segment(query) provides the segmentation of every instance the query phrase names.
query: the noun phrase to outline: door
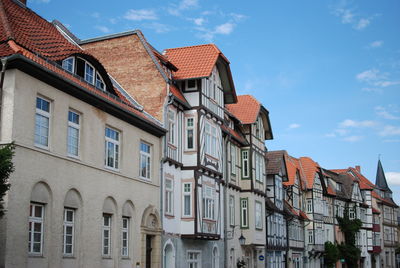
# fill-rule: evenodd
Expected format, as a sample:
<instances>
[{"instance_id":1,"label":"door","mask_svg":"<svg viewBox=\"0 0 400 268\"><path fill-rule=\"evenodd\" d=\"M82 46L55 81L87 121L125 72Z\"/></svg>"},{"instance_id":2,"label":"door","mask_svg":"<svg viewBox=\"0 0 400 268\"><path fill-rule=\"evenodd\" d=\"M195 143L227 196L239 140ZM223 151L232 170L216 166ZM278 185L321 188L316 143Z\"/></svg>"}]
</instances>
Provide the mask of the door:
<instances>
[{"instance_id":1,"label":"door","mask_svg":"<svg viewBox=\"0 0 400 268\"><path fill-rule=\"evenodd\" d=\"M152 251L152 240L153 236L149 235L146 235L146 268L151 268Z\"/></svg>"}]
</instances>

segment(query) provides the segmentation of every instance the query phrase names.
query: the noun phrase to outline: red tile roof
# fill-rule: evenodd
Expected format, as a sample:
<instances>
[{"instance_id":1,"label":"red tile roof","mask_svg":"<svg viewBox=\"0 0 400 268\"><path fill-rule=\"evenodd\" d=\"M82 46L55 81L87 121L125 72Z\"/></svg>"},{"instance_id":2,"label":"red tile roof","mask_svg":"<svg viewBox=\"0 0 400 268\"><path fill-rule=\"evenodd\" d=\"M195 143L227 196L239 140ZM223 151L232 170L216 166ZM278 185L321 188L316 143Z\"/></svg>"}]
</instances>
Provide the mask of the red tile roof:
<instances>
[{"instance_id":1,"label":"red tile roof","mask_svg":"<svg viewBox=\"0 0 400 268\"><path fill-rule=\"evenodd\" d=\"M97 96L107 100L139 117L153 125L159 125L156 121L148 117L142 112L138 110L126 100L118 90L114 89L119 97L113 97L89 84L61 68L55 61L60 60L77 53L87 55L95 59L93 56L85 52L78 46L71 43L57 30L55 26L36 14L28 8L22 6L11 0L0 0L0 18L1 22L0 29L0 57L11 56L9 55L18 54L23 56L38 64L49 71L54 73L66 79L77 86L82 87Z\"/></svg>"},{"instance_id":2,"label":"red tile roof","mask_svg":"<svg viewBox=\"0 0 400 268\"><path fill-rule=\"evenodd\" d=\"M300 215L303 219L308 221L309 219L306 214L302 211L300 211Z\"/></svg>"},{"instance_id":3,"label":"red tile roof","mask_svg":"<svg viewBox=\"0 0 400 268\"><path fill-rule=\"evenodd\" d=\"M224 125L222 125L221 128L225 133L229 134L239 142L243 144L243 145L247 145L248 143L244 136L238 131L232 129Z\"/></svg>"},{"instance_id":4,"label":"red tile roof","mask_svg":"<svg viewBox=\"0 0 400 268\"><path fill-rule=\"evenodd\" d=\"M329 186L328 184L327 189L327 193L330 195L336 196L336 192L335 191L330 184Z\"/></svg>"},{"instance_id":5,"label":"red tile roof","mask_svg":"<svg viewBox=\"0 0 400 268\"><path fill-rule=\"evenodd\" d=\"M222 57L228 64L229 62L220 50L213 44L206 44L202 45L184 47L167 49L166 48L165 54L169 61L179 68L174 74L174 79L179 80L195 78L206 77L210 76L215 65L219 57Z\"/></svg>"},{"instance_id":6,"label":"red tile roof","mask_svg":"<svg viewBox=\"0 0 400 268\"><path fill-rule=\"evenodd\" d=\"M188 102L182 93L176 86L171 84L169 88L170 89L170 93L181 102L185 105L189 107L190 107L189 103Z\"/></svg>"},{"instance_id":7,"label":"red tile roof","mask_svg":"<svg viewBox=\"0 0 400 268\"><path fill-rule=\"evenodd\" d=\"M260 112L261 106L257 99L250 95L239 95L241 96L237 96L238 100L238 102L233 104L227 104L226 106L227 110L231 113L237 118L239 119L242 124L251 124L255 122L256 122L257 117Z\"/></svg>"},{"instance_id":8,"label":"red tile roof","mask_svg":"<svg viewBox=\"0 0 400 268\"><path fill-rule=\"evenodd\" d=\"M307 157L300 157L300 162L303 169L307 184L307 189L312 189L316 172L320 171L319 170L319 165L318 163L313 161L311 158Z\"/></svg>"},{"instance_id":9,"label":"red tile roof","mask_svg":"<svg viewBox=\"0 0 400 268\"><path fill-rule=\"evenodd\" d=\"M380 214L381 212L377 209L373 207L372 208L372 213L375 214Z\"/></svg>"}]
</instances>

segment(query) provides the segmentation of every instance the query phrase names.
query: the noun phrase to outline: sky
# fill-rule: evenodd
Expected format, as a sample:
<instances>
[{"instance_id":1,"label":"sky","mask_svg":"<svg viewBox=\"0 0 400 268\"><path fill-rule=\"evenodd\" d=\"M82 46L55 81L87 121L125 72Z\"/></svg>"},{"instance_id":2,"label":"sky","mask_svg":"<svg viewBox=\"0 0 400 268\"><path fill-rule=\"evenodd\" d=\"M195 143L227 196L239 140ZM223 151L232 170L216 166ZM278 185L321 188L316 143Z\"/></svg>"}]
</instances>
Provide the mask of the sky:
<instances>
[{"instance_id":1,"label":"sky","mask_svg":"<svg viewBox=\"0 0 400 268\"><path fill-rule=\"evenodd\" d=\"M286 150L294 157L309 156L326 169L346 168L360 164L362 173L373 182L375 181L378 158L380 158L395 201L400 205L400 15L400 0L325 1L309 0L294 1L290 0L240 1L183 0L169 1L162 0L128 1L28 0L28 7L49 21L56 19L62 22L79 38L84 39L136 29L140 29L151 44L160 51L169 48L210 43L215 43L229 60L237 94L252 94L269 110L274 139L266 143L269 150Z\"/></svg>"}]
</instances>

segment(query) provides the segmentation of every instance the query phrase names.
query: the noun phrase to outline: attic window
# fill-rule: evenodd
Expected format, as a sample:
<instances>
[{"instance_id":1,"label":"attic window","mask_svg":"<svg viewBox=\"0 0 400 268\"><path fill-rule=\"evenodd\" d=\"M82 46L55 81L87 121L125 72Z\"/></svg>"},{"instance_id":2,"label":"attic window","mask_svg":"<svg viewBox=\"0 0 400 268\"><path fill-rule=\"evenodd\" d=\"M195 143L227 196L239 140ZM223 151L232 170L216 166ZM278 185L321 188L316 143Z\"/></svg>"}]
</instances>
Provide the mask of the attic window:
<instances>
[{"instance_id":1,"label":"attic window","mask_svg":"<svg viewBox=\"0 0 400 268\"><path fill-rule=\"evenodd\" d=\"M336 183L336 190L338 191L342 191L342 184L340 183Z\"/></svg>"},{"instance_id":2,"label":"attic window","mask_svg":"<svg viewBox=\"0 0 400 268\"><path fill-rule=\"evenodd\" d=\"M86 81L91 84L94 84L94 71L95 73L93 66L92 67L89 63L85 62L85 75L84 77L85 81Z\"/></svg>"},{"instance_id":3,"label":"attic window","mask_svg":"<svg viewBox=\"0 0 400 268\"><path fill-rule=\"evenodd\" d=\"M187 80L186 90L190 91L195 90L197 90L197 85L196 80Z\"/></svg>"},{"instance_id":4,"label":"attic window","mask_svg":"<svg viewBox=\"0 0 400 268\"><path fill-rule=\"evenodd\" d=\"M97 72L96 74L96 87L102 90L105 90L105 85L103 80L99 74Z\"/></svg>"},{"instance_id":5,"label":"attic window","mask_svg":"<svg viewBox=\"0 0 400 268\"><path fill-rule=\"evenodd\" d=\"M70 57L62 61L62 68L69 72L74 73L74 64L75 62L74 57Z\"/></svg>"}]
</instances>

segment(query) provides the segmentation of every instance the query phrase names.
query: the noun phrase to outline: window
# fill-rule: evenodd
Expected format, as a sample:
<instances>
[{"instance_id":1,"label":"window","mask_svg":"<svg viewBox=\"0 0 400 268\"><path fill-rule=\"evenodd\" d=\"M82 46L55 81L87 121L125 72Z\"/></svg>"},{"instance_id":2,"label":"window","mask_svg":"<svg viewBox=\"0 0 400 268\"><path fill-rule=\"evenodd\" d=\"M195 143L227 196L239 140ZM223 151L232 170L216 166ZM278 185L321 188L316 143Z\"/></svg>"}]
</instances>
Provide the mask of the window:
<instances>
[{"instance_id":1,"label":"window","mask_svg":"<svg viewBox=\"0 0 400 268\"><path fill-rule=\"evenodd\" d=\"M237 152L236 146L232 144L231 147L231 173L235 175L236 175L236 150Z\"/></svg>"},{"instance_id":2,"label":"window","mask_svg":"<svg viewBox=\"0 0 400 268\"><path fill-rule=\"evenodd\" d=\"M245 199L240 199L241 207L241 227L243 228L247 228L248 226L248 200L247 198Z\"/></svg>"},{"instance_id":3,"label":"window","mask_svg":"<svg viewBox=\"0 0 400 268\"><path fill-rule=\"evenodd\" d=\"M312 208L312 199L307 199L307 213L312 213L313 209Z\"/></svg>"},{"instance_id":4,"label":"window","mask_svg":"<svg viewBox=\"0 0 400 268\"><path fill-rule=\"evenodd\" d=\"M192 80L194 79L190 80L187 80L187 85L186 90L190 91L198 89L197 88L196 80Z\"/></svg>"},{"instance_id":5,"label":"window","mask_svg":"<svg viewBox=\"0 0 400 268\"><path fill-rule=\"evenodd\" d=\"M67 145L68 155L77 157L79 153L79 146L80 126L80 115L77 113L72 111L68 111L68 126L67 141Z\"/></svg>"},{"instance_id":6,"label":"window","mask_svg":"<svg viewBox=\"0 0 400 268\"><path fill-rule=\"evenodd\" d=\"M96 88L100 89L104 91L105 89L105 85L103 80L99 74L97 72L96 75Z\"/></svg>"},{"instance_id":7,"label":"window","mask_svg":"<svg viewBox=\"0 0 400 268\"><path fill-rule=\"evenodd\" d=\"M169 215L173 215L173 180L170 179L166 179L165 182L165 213Z\"/></svg>"},{"instance_id":8,"label":"window","mask_svg":"<svg viewBox=\"0 0 400 268\"><path fill-rule=\"evenodd\" d=\"M262 132L263 127L261 118L259 117L257 117L256 122L255 129L256 129L255 133L257 138L260 139L264 138L263 137Z\"/></svg>"},{"instance_id":9,"label":"window","mask_svg":"<svg viewBox=\"0 0 400 268\"><path fill-rule=\"evenodd\" d=\"M111 215L109 214L103 214L103 218L102 235L102 255L107 257L111 256Z\"/></svg>"},{"instance_id":10,"label":"window","mask_svg":"<svg viewBox=\"0 0 400 268\"><path fill-rule=\"evenodd\" d=\"M89 63L85 62L85 75L84 77L85 81L93 85L94 83L94 75L95 71L94 69Z\"/></svg>"},{"instance_id":11,"label":"window","mask_svg":"<svg viewBox=\"0 0 400 268\"><path fill-rule=\"evenodd\" d=\"M212 251L212 268L218 268L219 266L219 254L217 246L214 246L213 250Z\"/></svg>"},{"instance_id":12,"label":"window","mask_svg":"<svg viewBox=\"0 0 400 268\"><path fill-rule=\"evenodd\" d=\"M35 127L35 136L34 141L36 146L47 148L48 148L49 144L49 135L50 113L50 102L40 97L36 97L36 104Z\"/></svg>"},{"instance_id":13,"label":"window","mask_svg":"<svg viewBox=\"0 0 400 268\"><path fill-rule=\"evenodd\" d=\"M340 183L336 183L336 190L338 191L342 191L342 184Z\"/></svg>"},{"instance_id":14,"label":"window","mask_svg":"<svg viewBox=\"0 0 400 268\"><path fill-rule=\"evenodd\" d=\"M31 254L38 254L38 255L42 254L43 244L43 235L44 229L43 231L44 211L44 206L42 205L32 203L30 204L29 225L29 235L28 252Z\"/></svg>"},{"instance_id":15,"label":"window","mask_svg":"<svg viewBox=\"0 0 400 268\"><path fill-rule=\"evenodd\" d=\"M244 174L242 174L244 178L250 177L249 176L249 161L248 157L249 151L245 150L247 151L242 151L242 173Z\"/></svg>"},{"instance_id":16,"label":"window","mask_svg":"<svg viewBox=\"0 0 400 268\"><path fill-rule=\"evenodd\" d=\"M354 219L355 217L355 212L354 208L349 208L349 217L350 219Z\"/></svg>"},{"instance_id":17,"label":"window","mask_svg":"<svg viewBox=\"0 0 400 268\"><path fill-rule=\"evenodd\" d=\"M66 255L71 256L73 255L74 245L74 229L75 215L75 211L72 209L64 209L64 216L63 237L63 254Z\"/></svg>"},{"instance_id":18,"label":"window","mask_svg":"<svg viewBox=\"0 0 400 268\"><path fill-rule=\"evenodd\" d=\"M313 232L314 231L310 230L308 232L308 242L309 244L313 244Z\"/></svg>"},{"instance_id":19,"label":"window","mask_svg":"<svg viewBox=\"0 0 400 268\"><path fill-rule=\"evenodd\" d=\"M206 122L205 125L205 150L206 154L210 155L214 157L217 157L217 131L216 127L211 125L210 123Z\"/></svg>"},{"instance_id":20,"label":"window","mask_svg":"<svg viewBox=\"0 0 400 268\"><path fill-rule=\"evenodd\" d=\"M214 216L215 211L214 196L214 190L212 187L205 185L202 187L204 188L203 193L203 216L206 220L207 219L213 220L215 215Z\"/></svg>"},{"instance_id":21,"label":"window","mask_svg":"<svg viewBox=\"0 0 400 268\"><path fill-rule=\"evenodd\" d=\"M147 179L150 179L151 177L151 147L149 144L142 142L140 144L140 177Z\"/></svg>"},{"instance_id":22,"label":"window","mask_svg":"<svg viewBox=\"0 0 400 268\"><path fill-rule=\"evenodd\" d=\"M192 211L191 194L192 190L191 189L191 183L184 183L183 186L183 216L186 217L191 217L192 215Z\"/></svg>"},{"instance_id":23,"label":"window","mask_svg":"<svg viewBox=\"0 0 400 268\"><path fill-rule=\"evenodd\" d=\"M120 141L119 143L120 134L119 132L110 128L106 127L105 132L105 148L106 152L105 153L105 166L109 168L116 169L120 168L119 167L119 149Z\"/></svg>"},{"instance_id":24,"label":"window","mask_svg":"<svg viewBox=\"0 0 400 268\"><path fill-rule=\"evenodd\" d=\"M69 72L74 73L74 63L75 61L73 57L70 57L62 61L62 68L68 71Z\"/></svg>"},{"instance_id":25,"label":"window","mask_svg":"<svg viewBox=\"0 0 400 268\"><path fill-rule=\"evenodd\" d=\"M188 251L187 254L187 260L189 267L190 268L200 268L201 266L201 252L197 251Z\"/></svg>"},{"instance_id":26,"label":"window","mask_svg":"<svg viewBox=\"0 0 400 268\"><path fill-rule=\"evenodd\" d=\"M194 118L187 118L186 121L186 149L194 149Z\"/></svg>"},{"instance_id":27,"label":"window","mask_svg":"<svg viewBox=\"0 0 400 268\"><path fill-rule=\"evenodd\" d=\"M129 217L122 217L122 235L121 240L122 244L121 247L121 256L124 257L128 257L129 255L129 224L130 220Z\"/></svg>"},{"instance_id":28,"label":"window","mask_svg":"<svg viewBox=\"0 0 400 268\"><path fill-rule=\"evenodd\" d=\"M255 204L255 226L257 229L261 229L263 228L262 219L262 205L261 203L256 201Z\"/></svg>"},{"instance_id":29,"label":"window","mask_svg":"<svg viewBox=\"0 0 400 268\"><path fill-rule=\"evenodd\" d=\"M260 154L256 153L255 154L255 179L260 182L262 183L263 181L263 172L264 160L262 156Z\"/></svg>"},{"instance_id":30,"label":"window","mask_svg":"<svg viewBox=\"0 0 400 268\"><path fill-rule=\"evenodd\" d=\"M171 110L169 110L168 113L168 142L172 144L175 144L175 112Z\"/></svg>"},{"instance_id":31,"label":"window","mask_svg":"<svg viewBox=\"0 0 400 268\"><path fill-rule=\"evenodd\" d=\"M230 195L229 198L229 222L231 226L234 226L235 224L235 199L233 195Z\"/></svg>"}]
</instances>

